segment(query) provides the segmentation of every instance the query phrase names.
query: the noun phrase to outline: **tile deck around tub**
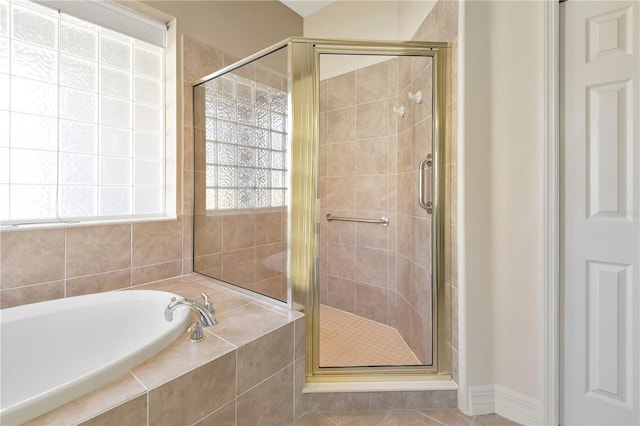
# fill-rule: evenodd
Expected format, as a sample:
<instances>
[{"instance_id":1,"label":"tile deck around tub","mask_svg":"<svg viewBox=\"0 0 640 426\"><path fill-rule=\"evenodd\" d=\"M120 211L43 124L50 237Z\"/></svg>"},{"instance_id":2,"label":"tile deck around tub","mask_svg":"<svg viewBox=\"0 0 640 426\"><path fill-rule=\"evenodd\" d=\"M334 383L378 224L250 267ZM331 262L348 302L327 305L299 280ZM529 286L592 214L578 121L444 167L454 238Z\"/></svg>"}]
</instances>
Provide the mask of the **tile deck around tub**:
<instances>
[{"instance_id":1,"label":"tile deck around tub","mask_svg":"<svg viewBox=\"0 0 640 426\"><path fill-rule=\"evenodd\" d=\"M292 370L295 342L293 322L304 316L297 312L290 312L219 285L213 280L195 274L151 283L133 288L138 289L168 291L189 299L201 302L201 293L206 292L213 301L218 324L205 330L207 336L204 341L196 344L189 341L189 336L185 333L165 349L110 383L50 412L28 422L27 425L92 424L123 424L124 419L130 419L129 425L138 424L141 418L144 425L179 425L200 422L204 424L227 415L230 407L241 401L246 404L257 386L239 392L236 385L237 376L241 373L236 374L237 349L247 347L248 343L274 340L269 336L291 323L287 329L291 341L288 346L290 354L286 353L288 369ZM263 371L253 371L258 376L277 376L281 365L271 366L262 366ZM185 401L175 404L175 399L184 396ZM202 394L202 400L198 401L198 394ZM194 396L183 395L193 392ZM200 392L207 388L212 388L205 392Z\"/></svg>"}]
</instances>

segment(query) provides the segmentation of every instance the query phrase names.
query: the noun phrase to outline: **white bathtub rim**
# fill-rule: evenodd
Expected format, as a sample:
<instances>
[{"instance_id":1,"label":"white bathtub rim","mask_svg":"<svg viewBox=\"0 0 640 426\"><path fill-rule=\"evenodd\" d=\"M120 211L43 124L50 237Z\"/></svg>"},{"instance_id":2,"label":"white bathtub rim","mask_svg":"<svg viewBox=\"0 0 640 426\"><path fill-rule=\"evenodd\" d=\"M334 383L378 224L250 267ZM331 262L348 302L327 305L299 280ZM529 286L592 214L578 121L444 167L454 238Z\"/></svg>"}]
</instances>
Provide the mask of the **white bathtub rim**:
<instances>
[{"instance_id":1,"label":"white bathtub rim","mask_svg":"<svg viewBox=\"0 0 640 426\"><path fill-rule=\"evenodd\" d=\"M134 351L124 357L104 365L90 373L81 375L66 383L7 407L0 407L0 424L6 426L24 423L76 399L111 382L166 348L182 335L190 322L190 309L181 309L174 312L173 321L177 326L157 336L155 340L140 346ZM157 290L128 290L85 295L36 303L30 306L49 304L58 305L75 298L100 299L104 296L122 293L138 295L149 294L161 295L169 300L173 297L182 298L178 294ZM18 320L29 316L18 314L14 316L13 308L1 309L0 313L9 313L13 316L10 320ZM43 313L55 312L54 306L49 306ZM77 300L72 302L76 304Z\"/></svg>"}]
</instances>

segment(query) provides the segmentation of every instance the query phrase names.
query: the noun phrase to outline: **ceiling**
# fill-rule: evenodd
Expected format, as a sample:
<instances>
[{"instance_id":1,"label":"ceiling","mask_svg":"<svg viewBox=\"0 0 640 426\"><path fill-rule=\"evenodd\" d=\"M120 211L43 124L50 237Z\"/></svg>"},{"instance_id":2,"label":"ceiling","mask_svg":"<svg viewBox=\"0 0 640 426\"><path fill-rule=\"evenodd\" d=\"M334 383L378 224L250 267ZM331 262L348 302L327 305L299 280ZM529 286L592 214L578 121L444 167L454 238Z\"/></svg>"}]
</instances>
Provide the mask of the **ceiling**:
<instances>
[{"instance_id":1,"label":"ceiling","mask_svg":"<svg viewBox=\"0 0 640 426\"><path fill-rule=\"evenodd\" d=\"M333 3L336 0L279 0L284 4L291 9L304 18Z\"/></svg>"}]
</instances>

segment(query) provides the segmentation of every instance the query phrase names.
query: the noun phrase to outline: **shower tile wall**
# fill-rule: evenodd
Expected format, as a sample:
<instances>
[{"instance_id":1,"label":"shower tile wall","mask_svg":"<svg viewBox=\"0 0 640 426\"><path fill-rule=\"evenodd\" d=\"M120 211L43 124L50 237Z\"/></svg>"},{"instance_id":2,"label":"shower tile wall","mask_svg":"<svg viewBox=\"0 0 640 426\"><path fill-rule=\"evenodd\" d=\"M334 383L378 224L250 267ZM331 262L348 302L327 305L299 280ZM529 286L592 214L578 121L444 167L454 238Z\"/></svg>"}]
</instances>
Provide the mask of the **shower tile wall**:
<instances>
[{"instance_id":1,"label":"shower tile wall","mask_svg":"<svg viewBox=\"0 0 640 426\"><path fill-rule=\"evenodd\" d=\"M423 363L431 364L430 222L428 214L417 205L417 171L419 162L430 150L431 105L430 100L431 61L427 58L400 57L325 80L321 84L320 188L321 222L320 247L320 291L322 303L395 327ZM364 223L338 222L327 223L324 218L328 212L336 216L377 218L385 215L390 221L389 227ZM409 103L407 92L422 90L425 99L421 104ZM391 108L404 104L407 114L403 117L397 116Z\"/></svg>"},{"instance_id":2,"label":"shower tile wall","mask_svg":"<svg viewBox=\"0 0 640 426\"><path fill-rule=\"evenodd\" d=\"M195 269L199 272L281 300L286 299L286 252L287 248L286 237L286 209L278 209L270 211L253 211L242 213L234 213L210 215L196 214L196 227L199 231L195 236Z\"/></svg>"},{"instance_id":3,"label":"shower tile wall","mask_svg":"<svg viewBox=\"0 0 640 426\"><path fill-rule=\"evenodd\" d=\"M395 118L389 113L397 93L388 83L396 80L398 62L391 60L325 80L320 85L320 191L321 218L320 225L320 281L321 303L386 324L392 323L393 311L387 302L395 292L395 231L396 227L395 172ZM378 225L335 221L329 223L324 219L327 213L337 216L377 218L384 216L391 218L389 228Z\"/></svg>"}]
</instances>

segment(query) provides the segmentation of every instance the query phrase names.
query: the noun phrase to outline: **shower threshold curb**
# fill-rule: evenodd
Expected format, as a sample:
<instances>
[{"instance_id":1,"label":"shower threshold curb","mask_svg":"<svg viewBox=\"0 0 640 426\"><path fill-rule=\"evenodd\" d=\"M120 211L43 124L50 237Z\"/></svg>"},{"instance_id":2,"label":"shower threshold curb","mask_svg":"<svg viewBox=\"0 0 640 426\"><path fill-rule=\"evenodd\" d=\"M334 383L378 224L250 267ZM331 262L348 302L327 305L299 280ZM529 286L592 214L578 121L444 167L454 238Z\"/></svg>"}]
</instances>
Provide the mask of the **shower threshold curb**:
<instances>
[{"instance_id":1,"label":"shower threshold curb","mask_svg":"<svg viewBox=\"0 0 640 426\"><path fill-rule=\"evenodd\" d=\"M458 384L452 380L422 380L420 381L385 381L375 382L371 381L353 382L327 382L307 383L302 391L306 394L319 393L352 392L363 392L412 391L445 390L458 390Z\"/></svg>"}]
</instances>

